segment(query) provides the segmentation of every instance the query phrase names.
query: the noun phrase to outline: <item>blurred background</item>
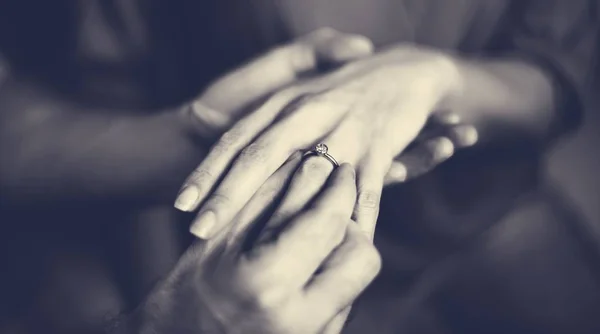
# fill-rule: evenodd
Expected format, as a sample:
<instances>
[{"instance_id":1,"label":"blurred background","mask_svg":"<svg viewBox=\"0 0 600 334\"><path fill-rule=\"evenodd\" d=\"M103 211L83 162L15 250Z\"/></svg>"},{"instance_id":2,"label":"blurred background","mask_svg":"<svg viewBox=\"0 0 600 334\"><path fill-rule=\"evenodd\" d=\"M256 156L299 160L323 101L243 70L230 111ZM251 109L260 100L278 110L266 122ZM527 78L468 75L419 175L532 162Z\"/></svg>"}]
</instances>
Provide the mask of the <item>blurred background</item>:
<instances>
[{"instance_id":1,"label":"blurred background","mask_svg":"<svg viewBox=\"0 0 600 334\"><path fill-rule=\"evenodd\" d=\"M590 101L583 127L573 136L562 141L550 154L548 158L547 174L557 185L563 189L591 224L597 237L600 238L600 178L598 174L600 170L600 128L600 97L597 93ZM600 93L599 80L596 80L595 91Z\"/></svg>"}]
</instances>

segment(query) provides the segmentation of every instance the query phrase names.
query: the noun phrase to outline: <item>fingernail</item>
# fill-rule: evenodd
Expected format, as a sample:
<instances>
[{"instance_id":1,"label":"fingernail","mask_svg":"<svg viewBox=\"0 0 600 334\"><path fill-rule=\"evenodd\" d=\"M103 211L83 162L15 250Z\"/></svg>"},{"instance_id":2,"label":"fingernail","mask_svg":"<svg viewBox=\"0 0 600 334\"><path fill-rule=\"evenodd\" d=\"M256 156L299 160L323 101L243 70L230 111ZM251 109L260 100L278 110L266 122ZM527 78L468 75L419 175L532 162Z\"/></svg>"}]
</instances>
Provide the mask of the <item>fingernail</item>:
<instances>
[{"instance_id":1,"label":"fingernail","mask_svg":"<svg viewBox=\"0 0 600 334\"><path fill-rule=\"evenodd\" d=\"M434 153L434 157L433 157L435 161L439 161L444 160L448 158L453 155L454 151L454 145L450 139L445 137L443 137L436 140L435 145Z\"/></svg>"},{"instance_id":2,"label":"fingernail","mask_svg":"<svg viewBox=\"0 0 600 334\"><path fill-rule=\"evenodd\" d=\"M195 210L199 197L199 192L196 186L190 185L192 186L186 186L178 195L174 205L175 208L182 211L189 212Z\"/></svg>"},{"instance_id":3,"label":"fingernail","mask_svg":"<svg viewBox=\"0 0 600 334\"><path fill-rule=\"evenodd\" d=\"M209 239L211 236L214 228L217 222L217 218L213 211L206 211L200 215L196 221L194 222L190 228L190 232L196 236L201 239Z\"/></svg>"}]
</instances>

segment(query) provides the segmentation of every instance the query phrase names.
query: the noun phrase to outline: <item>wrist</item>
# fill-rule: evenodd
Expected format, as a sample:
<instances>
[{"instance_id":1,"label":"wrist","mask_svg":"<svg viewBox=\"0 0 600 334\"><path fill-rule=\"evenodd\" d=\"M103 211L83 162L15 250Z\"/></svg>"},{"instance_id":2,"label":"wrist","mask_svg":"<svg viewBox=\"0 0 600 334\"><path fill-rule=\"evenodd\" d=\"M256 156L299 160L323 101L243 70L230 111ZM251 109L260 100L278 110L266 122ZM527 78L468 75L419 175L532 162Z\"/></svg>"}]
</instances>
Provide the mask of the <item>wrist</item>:
<instances>
[{"instance_id":1,"label":"wrist","mask_svg":"<svg viewBox=\"0 0 600 334\"><path fill-rule=\"evenodd\" d=\"M434 61L434 67L436 70L439 86L441 91L437 109L448 110L453 110L456 104L455 102L463 96L464 88L465 85L464 66L458 57L447 53L440 53Z\"/></svg>"}]
</instances>

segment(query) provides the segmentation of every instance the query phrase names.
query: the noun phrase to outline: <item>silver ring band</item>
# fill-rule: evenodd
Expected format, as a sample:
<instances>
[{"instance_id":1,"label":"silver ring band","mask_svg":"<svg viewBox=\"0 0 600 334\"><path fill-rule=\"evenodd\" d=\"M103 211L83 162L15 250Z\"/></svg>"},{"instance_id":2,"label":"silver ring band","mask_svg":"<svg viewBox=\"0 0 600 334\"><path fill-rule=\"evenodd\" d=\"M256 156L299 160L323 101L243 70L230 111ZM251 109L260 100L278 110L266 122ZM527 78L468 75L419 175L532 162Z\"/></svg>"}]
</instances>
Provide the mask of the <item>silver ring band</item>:
<instances>
[{"instance_id":1,"label":"silver ring band","mask_svg":"<svg viewBox=\"0 0 600 334\"><path fill-rule=\"evenodd\" d=\"M312 150L308 151L303 155L306 156L314 155L326 158L334 167L335 168L339 167L339 164L335 158L328 153L328 146L322 143L318 143Z\"/></svg>"}]
</instances>

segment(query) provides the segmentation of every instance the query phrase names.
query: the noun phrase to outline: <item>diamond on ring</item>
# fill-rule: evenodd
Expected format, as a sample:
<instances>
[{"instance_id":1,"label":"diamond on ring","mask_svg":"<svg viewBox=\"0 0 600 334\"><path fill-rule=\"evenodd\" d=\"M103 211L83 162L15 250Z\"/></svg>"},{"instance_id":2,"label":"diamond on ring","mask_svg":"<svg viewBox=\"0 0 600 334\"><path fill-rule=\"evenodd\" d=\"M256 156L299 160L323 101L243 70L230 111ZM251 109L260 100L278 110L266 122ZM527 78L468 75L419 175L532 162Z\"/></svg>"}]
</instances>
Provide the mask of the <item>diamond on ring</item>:
<instances>
[{"instance_id":1,"label":"diamond on ring","mask_svg":"<svg viewBox=\"0 0 600 334\"><path fill-rule=\"evenodd\" d=\"M334 167L335 168L339 167L339 164L335 158L328 153L328 146L322 143L318 143L314 148L314 149L309 151L305 153L305 157L307 155L317 155L317 156L326 158Z\"/></svg>"},{"instance_id":2,"label":"diamond on ring","mask_svg":"<svg viewBox=\"0 0 600 334\"><path fill-rule=\"evenodd\" d=\"M321 143L315 146L315 152L321 155L324 155L328 153L328 149L327 145Z\"/></svg>"}]
</instances>

